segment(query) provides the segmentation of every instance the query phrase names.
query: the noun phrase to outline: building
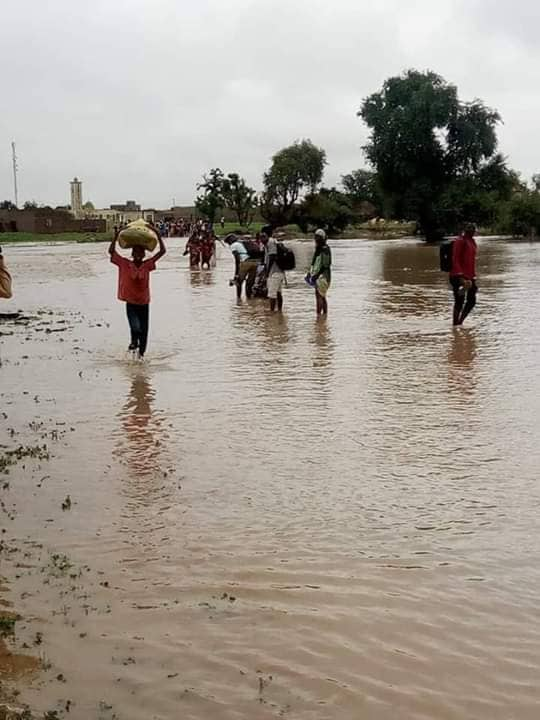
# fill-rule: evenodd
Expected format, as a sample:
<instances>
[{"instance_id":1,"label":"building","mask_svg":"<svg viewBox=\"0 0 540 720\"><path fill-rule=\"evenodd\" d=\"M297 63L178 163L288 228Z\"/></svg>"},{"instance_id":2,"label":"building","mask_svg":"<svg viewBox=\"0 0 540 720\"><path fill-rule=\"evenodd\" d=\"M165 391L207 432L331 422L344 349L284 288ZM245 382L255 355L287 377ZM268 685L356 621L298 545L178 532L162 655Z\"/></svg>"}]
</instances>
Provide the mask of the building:
<instances>
[{"instance_id":1,"label":"building","mask_svg":"<svg viewBox=\"0 0 540 720\"><path fill-rule=\"evenodd\" d=\"M141 213L141 205L132 200L128 200L123 204L111 204L109 209L113 210L126 213Z\"/></svg>"},{"instance_id":2,"label":"building","mask_svg":"<svg viewBox=\"0 0 540 720\"><path fill-rule=\"evenodd\" d=\"M70 211L60 210L45 207L19 210L0 210L0 239L3 232L17 232L47 234L70 233L93 233L106 231L106 223L96 218L88 218L80 219L74 218Z\"/></svg>"},{"instance_id":3,"label":"building","mask_svg":"<svg viewBox=\"0 0 540 720\"><path fill-rule=\"evenodd\" d=\"M76 177L70 182L71 194L71 210L76 218L82 218L83 216L82 182Z\"/></svg>"},{"instance_id":4,"label":"building","mask_svg":"<svg viewBox=\"0 0 540 720\"><path fill-rule=\"evenodd\" d=\"M111 229L116 226L134 221L143 217L143 213L139 204L132 200L122 204L111 204L108 208L96 209L86 215L96 219L105 220L107 224L107 228Z\"/></svg>"}]
</instances>

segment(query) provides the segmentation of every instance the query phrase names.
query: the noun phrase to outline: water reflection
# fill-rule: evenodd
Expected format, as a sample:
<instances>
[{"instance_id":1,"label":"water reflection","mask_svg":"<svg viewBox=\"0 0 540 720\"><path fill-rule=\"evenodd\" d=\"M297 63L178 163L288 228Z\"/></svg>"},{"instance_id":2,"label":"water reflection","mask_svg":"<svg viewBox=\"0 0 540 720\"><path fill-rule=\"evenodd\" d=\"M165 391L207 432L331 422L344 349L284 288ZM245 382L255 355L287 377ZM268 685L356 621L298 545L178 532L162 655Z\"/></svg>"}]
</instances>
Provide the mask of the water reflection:
<instances>
[{"instance_id":1,"label":"water reflection","mask_svg":"<svg viewBox=\"0 0 540 720\"><path fill-rule=\"evenodd\" d=\"M162 444L161 427L163 423L163 416L153 410L153 402L155 398L155 392L152 387L150 378L146 369L142 368L136 370L132 378L127 400L118 415L121 425L118 434L116 454L130 469L132 476L140 478L152 475L159 471L162 461Z\"/></svg>"},{"instance_id":2,"label":"water reflection","mask_svg":"<svg viewBox=\"0 0 540 720\"><path fill-rule=\"evenodd\" d=\"M477 381L475 369L475 360L477 356L477 340L475 331L468 328L461 327L459 328L453 328L448 347L448 379L449 389L457 392L466 396L471 396L475 393Z\"/></svg>"},{"instance_id":3,"label":"water reflection","mask_svg":"<svg viewBox=\"0 0 540 720\"><path fill-rule=\"evenodd\" d=\"M313 363L314 367L323 368L331 368L334 352L334 344L330 325L327 317L321 317L316 320L314 324L311 342L313 346Z\"/></svg>"},{"instance_id":4,"label":"water reflection","mask_svg":"<svg viewBox=\"0 0 540 720\"><path fill-rule=\"evenodd\" d=\"M215 281L214 274L210 268L210 270L204 269L206 270L190 270L190 283L192 287L199 287L203 285L214 285Z\"/></svg>"}]
</instances>

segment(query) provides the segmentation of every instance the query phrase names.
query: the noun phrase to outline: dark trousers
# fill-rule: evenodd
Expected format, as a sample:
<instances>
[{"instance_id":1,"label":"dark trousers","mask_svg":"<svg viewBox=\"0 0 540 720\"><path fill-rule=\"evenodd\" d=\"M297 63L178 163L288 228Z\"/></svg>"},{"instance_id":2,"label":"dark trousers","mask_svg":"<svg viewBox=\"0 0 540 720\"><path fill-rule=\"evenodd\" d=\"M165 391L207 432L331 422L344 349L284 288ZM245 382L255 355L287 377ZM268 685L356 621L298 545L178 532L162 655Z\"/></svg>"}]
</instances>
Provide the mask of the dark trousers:
<instances>
[{"instance_id":1,"label":"dark trousers","mask_svg":"<svg viewBox=\"0 0 540 720\"><path fill-rule=\"evenodd\" d=\"M126 310L131 333L131 339L130 348L134 350L137 349L142 357L145 353L147 345L149 322L149 304L142 305L126 303Z\"/></svg>"},{"instance_id":2,"label":"dark trousers","mask_svg":"<svg viewBox=\"0 0 540 720\"><path fill-rule=\"evenodd\" d=\"M461 325L465 319L475 306L478 288L474 279L469 290L465 290L463 286L463 279L460 277L451 277L450 280L454 295L454 306L453 319L454 325Z\"/></svg>"}]
</instances>

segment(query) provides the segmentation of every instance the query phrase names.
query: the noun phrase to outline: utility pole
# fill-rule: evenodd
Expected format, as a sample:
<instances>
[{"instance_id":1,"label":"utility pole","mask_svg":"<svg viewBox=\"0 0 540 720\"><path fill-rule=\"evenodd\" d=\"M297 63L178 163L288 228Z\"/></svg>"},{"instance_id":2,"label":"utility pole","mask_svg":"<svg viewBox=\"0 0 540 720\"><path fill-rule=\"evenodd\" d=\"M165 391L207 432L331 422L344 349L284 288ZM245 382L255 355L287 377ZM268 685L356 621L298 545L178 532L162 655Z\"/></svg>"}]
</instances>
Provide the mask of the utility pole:
<instances>
[{"instance_id":1,"label":"utility pole","mask_svg":"<svg viewBox=\"0 0 540 720\"><path fill-rule=\"evenodd\" d=\"M16 147L15 142L12 142L12 153L13 171L14 193L15 202L15 206L18 207L18 196L17 173L18 169L17 162Z\"/></svg>"}]
</instances>

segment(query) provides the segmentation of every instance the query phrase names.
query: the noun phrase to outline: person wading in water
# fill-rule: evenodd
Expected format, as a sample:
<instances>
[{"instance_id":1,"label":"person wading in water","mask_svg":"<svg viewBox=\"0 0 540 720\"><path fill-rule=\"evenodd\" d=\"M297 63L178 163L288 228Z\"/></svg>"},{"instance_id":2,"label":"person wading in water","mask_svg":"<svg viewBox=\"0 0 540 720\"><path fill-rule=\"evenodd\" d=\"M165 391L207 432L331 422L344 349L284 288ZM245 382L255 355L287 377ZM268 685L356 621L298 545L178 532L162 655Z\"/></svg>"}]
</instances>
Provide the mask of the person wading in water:
<instances>
[{"instance_id":1,"label":"person wading in water","mask_svg":"<svg viewBox=\"0 0 540 720\"><path fill-rule=\"evenodd\" d=\"M110 261L118 267L118 299L126 303L126 309L131 335L131 341L127 351L137 353L141 360L146 352L149 324L149 307L150 299L149 274L155 269L157 261L167 252L161 235L157 233L159 243L159 251L153 256L144 261L146 250L141 246L133 246L132 251L132 260L123 257L116 250L117 235L109 246Z\"/></svg>"},{"instance_id":2,"label":"person wading in water","mask_svg":"<svg viewBox=\"0 0 540 720\"><path fill-rule=\"evenodd\" d=\"M476 265L477 245L474 237L476 230L475 225L467 224L461 236L453 242L452 251L452 264L449 278L454 294L453 326L461 326L476 304L477 291L476 274Z\"/></svg>"},{"instance_id":3,"label":"person wading in water","mask_svg":"<svg viewBox=\"0 0 540 720\"><path fill-rule=\"evenodd\" d=\"M315 250L312 261L310 271L307 277L309 284L315 288L317 315L327 315L328 311L327 296L331 281L331 269L332 259L330 247L327 244L326 232L322 229L318 229L315 233Z\"/></svg>"},{"instance_id":4,"label":"person wading in water","mask_svg":"<svg viewBox=\"0 0 540 720\"><path fill-rule=\"evenodd\" d=\"M282 289L285 282L285 274L278 264L278 244L275 238L272 236L273 230L271 226L266 226L261 229L260 238L265 250L265 260L264 260L267 285L267 293L271 312L276 311L281 312L283 308L283 298Z\"/></svg>"}]
</instances>

